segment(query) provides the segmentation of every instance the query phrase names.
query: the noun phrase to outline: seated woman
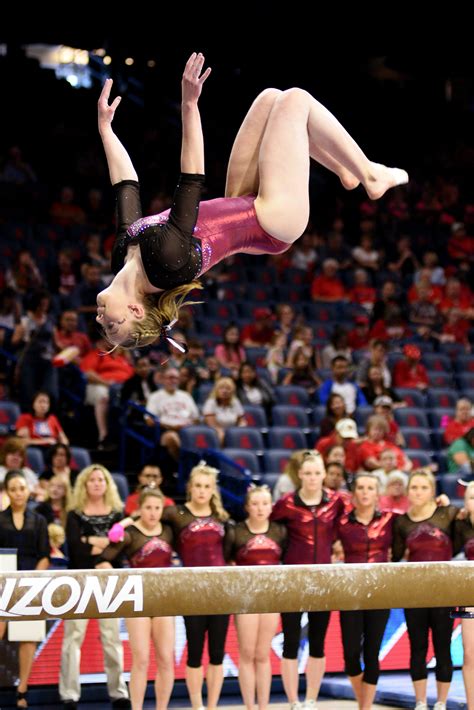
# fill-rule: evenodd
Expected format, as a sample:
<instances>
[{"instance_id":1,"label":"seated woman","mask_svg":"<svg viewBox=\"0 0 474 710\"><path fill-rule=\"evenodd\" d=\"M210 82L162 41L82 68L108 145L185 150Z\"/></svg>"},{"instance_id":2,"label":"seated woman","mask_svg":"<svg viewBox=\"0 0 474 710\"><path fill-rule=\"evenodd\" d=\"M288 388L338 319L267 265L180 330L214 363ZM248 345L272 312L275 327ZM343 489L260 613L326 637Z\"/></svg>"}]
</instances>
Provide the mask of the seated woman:
<instances>
[{"instance_id":1,"label":"seated woman","mask_svg":"<svg viewBox=\"0 0 474 710\"><path fill-rule=\"evenodd\" d=\"M32 409L31 413L22 413L16 423L16 430L17 436L23 439L27 446L40 446L44 447L56 445L56 443L69 444L68 438L65 434L59 421L55 415L50 413L50 397L48 393L40 391L34 397L32 403Z\"/></svg>"},{"instance_id":2,"label":"seated woman","mask_svg":"<svg viewBox=\"0 0 474 710\"><path fill-rule=\"evenodd\" d=\"M47 483L47 489L45 498L43 502L39 503L35 509L35 512L43 516L46 520L48 524L55 523L60 525L65 529L67 514L71 501L71 488L68 481L63 477L58 475L52 477Z\"/></svg>"},{"instance_id":3,"label":"seated woman","mask_svg":"<svg viewBox=\"0 0 474 710\"><path fill-rule=\"evenodd\" d=\"M204 404L203 409L203 415L205 423L216 430L221 447L223 443L226 429L230 427L239 426L246 426L246 422L244 410L241 403L236 395L236 388L235 384L231 378L225 377L217 381L210 395Z\"/></svg>"},{"instance_id":4,"label":"seated woman","mask_svg":"<svg viewBox=\"0 0 474 710\"><path fill-rule=\"evenodd\" d=\"M71 453L70 448L65 444L59 443L52 446L47 452L46 458L47 462L47 467L40 475L40 483L43 485L54 476L62 476L72 487L79 472L77 468L71 467Z\"/></svg>"},{"instance_id":5,"label":"seated woman","mask_svg":"<svg viewBox=\"0 0 474 710\"><path fill-rule=\"evenodd\" d=\"M240 334L239 329L235 324L231 323L225 329L222 338L222 343L218 344L215 349L214 354L216 358L221 366L230 369L238 369L245 360L246 356L244 348L240 345Z\"/></svg>"},{"instance_id":6,"label":"seated woman","mask_svg":"<svg viewBox=\"0 0 474 710\"><path fill-rule=\"evenodd\" d=\"M34 493L38 484L38 477L34 471L29 467L25 465L26 461L26 445L24 441L17 437L9 437L0 449L0 489L9 470L20 470L24 476L31 493ZM0 504L0 510L3 508Z\"/></svg>"},{"instance_id":7,"label":"seated woman","mask_svg":"<svg viewBox=\"0 0 474 710\"><path fill-rule=\"evenodd\" d=\"M112 256L113 282L97 296L97 318L112 344L134 347L150 344L160 336L167 337L187 294L200 285L196 279L226 257L238 252L253 254L280 254L288 250L304 231L309 219L308 183L311 157L337 174L346 189L353 189L362 183L371 199L378 199L391 187L409 182L405 171L371 162L330 112L304 90L293 88L286 91L267 89L257 97L239 131L230 156L225 198L200 202L204 176L204 145L198 102L204 84L210 73L209 67L203 72L204 56L193 52L186 65L182 80L182 132L181 173L171 210L142 218L137 175L129 156L112 129L112 122L121 97L108 104L113 80L106 79L98 104L98 122L112 183L115 187L118 201L118 235Z\"/></svg>"},{"instance_id":8,"label":"seated woman","mask_svg":"<svg viewBox=\"0 0 474 710\"><path fill-rule=\"evenodd\" d=\"M264 407L268 417L271 413L271 409L275 401L275 396L271 387L264 379L258 377L255 367L251 364L247 362L241 365L237 381L237 396L243 405L255 405Z\"/></svg>"}]
</instances>

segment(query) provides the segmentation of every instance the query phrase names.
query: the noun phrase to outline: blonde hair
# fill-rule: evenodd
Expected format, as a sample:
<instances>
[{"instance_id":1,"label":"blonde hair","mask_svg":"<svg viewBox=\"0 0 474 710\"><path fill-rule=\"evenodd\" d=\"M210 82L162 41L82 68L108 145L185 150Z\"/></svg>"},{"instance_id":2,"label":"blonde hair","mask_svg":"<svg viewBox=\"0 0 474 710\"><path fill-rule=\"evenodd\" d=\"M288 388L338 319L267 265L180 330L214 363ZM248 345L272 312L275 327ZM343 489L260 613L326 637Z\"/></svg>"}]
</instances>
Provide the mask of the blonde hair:
<instances>
[{"instance_id":1,"label":"blonde hair","mask_svg":"<svg viewBox=\"0 0 474 710\"><path fill-rule=\"evenodd\" d=\"M69 509L81 512L83 511L88 501L88 497L86 487L87 482L94 471L98 470L103 473L106 483L106 491L104 497L104 503L115 511L122 511L124 506L121 500L115 483L110 473L107 468L100 464L91 464L83 469L78 476L74 486L71 505Z\"/></svg>"},{"instance_id":2,"label":"blonde hair","mask_svg":"<svg viewBox=\"0 0 474 710\"><path fill-rule=\"evenodd\" d=\"M211 497L210 504L212 515L222 522L228 520L230 516L224 508L217 483L218 469L212 467L207 465L206 462L202 461L192 469L186 487L186 500L191 501L191 489L195 478L199 475L207 475L213 480L214 486L214 490Z\"/></svg>"},{"instance_id":3,"label":"blonde hair","mask_svg":"<svg viewBox=\"0 0 474 710\"><path fill-rule=\"evenodd\" d=\"M61 547L64 543L66 538L64 528L60 525L55 523L51 523L47 526L49 541L51 546L57 547Z\"/></svg>"},{"instance_id":4,"label":"blonde hair","mask_svg":"<svg viewBox=\"0 0 474 710\"><path fill-rule=\"evenodd\" d=\"M464 500L466 501L468 495L472 492L474 492L474 481L470 481L472 482L469 482L466 488L464 496Z\"/></svg>"},{"instance_id":5,"label":"blonde hair","mask_svg":"<svg viewBox=\"0 0 474 710\"><path fill-rule=\"evenodd\" d=\"M417 476L424 477L430 483L433 493L433 497L436 492L436 480L432 472L427 468L417 468L410 473L408 481L407 490L409 490L411 483L413 478Z\"/></svg>"},{"instance_id":6,"label":"blonde hair","mask_svg":"<svg viewBox=\"0 0 474 710\"><path fill-rule=\"evenodd\" d=\"M143 299L145 314L144 318L133 322L132 330L122 343L113 343L105 331L105 336L115 347L119 346L126 349L132 349L153 344L161 334L162 327L178 319L181 307L203 303L199 301L190 301L184 302L187 295L195 289L203 289L202 283L194 279L191 283L182 285L172 289L166 290L159 294L147 294Z\"/></svg>"},{"instance_id":7,"label":"blonde hair","mask_svg":"<svg viewBox=\"0 0 474 710\"><path fill-rule=\"evenodd\" d=\"M64 490L64 494L61 500L61 524L65 527L67 512L70 509L72 496L72 492L71 487L69 481L65 476L60 474L56 474L49 479L47 491L43 502L49 502L51 499L49 491L49 486L52 482L56 482L63 486Z\"/></svg>"},{"instance_id":8,"label":"blonde hair","mask_svg":"<svg viewBox=\"0 0 474 710\"><path fill-rule=\"evenodd\" d=\"M208 398L214 398L218 402L217 396L217 392L221 384L226 384L232 387L232 391L231 402L233 403L236 398L236 389L235 382L229 377L220 377L215 383L213 388Z\"/></svg>"},{"instance_id":9,"label":"blonde hair","mask_svg":"<svg viewBox=\"0 0 474 710\"><path fill-rule=\"evenodd\" d=\"M164 496L162 492L159 487L151 488L153 487L146 487L141 490L138 499L138 506L141 507L145 500L149 497L154 497L160 499L164 504Z\"/></svg>"},{"instance_id":10,"label":"blonde hair","mask_svg":"<svg viewBox=\"0 0 474 710\"><path fill-rule=\"evenodd\" d=\"M297 489L301 484L298 474L300 468L303 461L310 457L310 455L314 452L306 450L299 450L292 453L283 471L284 474L288 475L290 479ZM315 455L319 452L314 451Z\"/></svg>"},{"instance_id":11,"label":"blonde hair","mask_svg":"<svg viewBox=\"0 0 474 710\"><path fill-rule=\"evenodd\" d=\"M265 493L269 496L271 502L272 500L272 496L271 491L268 485L264 484L260 485L250 484L246 492L244 504L246 506L249 502L251 498L254 494Z\"/></svg>"}]
</instances>

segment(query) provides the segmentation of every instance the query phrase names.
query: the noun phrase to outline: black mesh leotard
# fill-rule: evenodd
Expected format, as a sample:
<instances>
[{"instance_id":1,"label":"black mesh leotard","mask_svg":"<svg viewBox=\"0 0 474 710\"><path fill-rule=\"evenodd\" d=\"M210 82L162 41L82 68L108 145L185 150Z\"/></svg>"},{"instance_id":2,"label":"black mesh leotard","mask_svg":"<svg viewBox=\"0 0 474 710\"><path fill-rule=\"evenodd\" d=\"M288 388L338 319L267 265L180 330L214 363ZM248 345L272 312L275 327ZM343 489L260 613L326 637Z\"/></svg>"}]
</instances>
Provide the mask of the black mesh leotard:
<instances>
[{"instance_id":1,"label":"black mesh leotard","mask_svg":"<svg viewBox=\"0 0 474 710\"><path fill-rule=\"evenodd\" d=\"M154 287L166 290L189 283L200 274L202 264L201 241L192 236L197 219L202 186L204 182L204 175L196 174L181 174L179 181L174 194L173 203L169 214L157 215L150 225L150 218L144 218L141 224L142 214L138 182L130 180L123 181L115 185L117 216L117 236L112 253L112 270L115 275L123 267L129 245L139 245L144 268L148 279ZM139 221L134 227L134 235L129 233L129 226Z\"/></svg>"},{"instance_id":2,"label":"black mesh leotard","mask_svg":"<svg viewBox=\"0 0 474 710\"><path fill-rule=\"evenodd\" d=\"M171 562L173 539L173 531L169 525L162 524L162 532L158 535L147 536L140 530L136 526L132 525L126 528L123 541L115 543L111 543L103 551L99 558L99 562L105 561L110 562L114 561L119 555L125 555L129 562L131 567L145 568L152 567L169 567Z\"/></svg>"}]
</instances>

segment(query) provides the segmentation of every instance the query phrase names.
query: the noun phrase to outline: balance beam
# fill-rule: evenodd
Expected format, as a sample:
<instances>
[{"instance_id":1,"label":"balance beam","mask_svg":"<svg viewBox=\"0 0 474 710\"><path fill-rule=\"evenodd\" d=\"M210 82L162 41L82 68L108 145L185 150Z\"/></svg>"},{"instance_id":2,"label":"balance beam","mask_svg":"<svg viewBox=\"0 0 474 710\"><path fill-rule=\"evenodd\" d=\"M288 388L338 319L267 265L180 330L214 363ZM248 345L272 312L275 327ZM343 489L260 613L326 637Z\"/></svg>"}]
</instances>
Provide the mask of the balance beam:
<instances>
[{"instance_id":1,"label":"balance beam","mask_svg":"<svg viewBox=\"0 0 474 710\"><path fill-rule=\"evenodd\" d=\"M412 563L352 564L193 568L45 571L0 573L0 620L22 620L53 618L89 618L193 615L402 608L474 606L474 562L419 562Z\"/></svg>"}]
</instances>

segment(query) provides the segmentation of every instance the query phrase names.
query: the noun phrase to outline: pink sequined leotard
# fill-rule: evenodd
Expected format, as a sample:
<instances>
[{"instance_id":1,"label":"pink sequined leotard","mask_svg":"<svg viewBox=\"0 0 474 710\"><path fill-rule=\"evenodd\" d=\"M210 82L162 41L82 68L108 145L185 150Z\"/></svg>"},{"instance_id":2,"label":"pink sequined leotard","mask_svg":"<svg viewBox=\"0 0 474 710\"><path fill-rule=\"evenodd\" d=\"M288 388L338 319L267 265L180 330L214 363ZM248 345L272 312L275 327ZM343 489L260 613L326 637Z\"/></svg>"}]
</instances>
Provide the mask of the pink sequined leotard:
<instances>
[{"instance_id":1,"label":"pink sequined leotard","mask_svg":"<svg viewBox=\"0 0 474 710\"><path fill-rule=\"evenodd\" d=\"M130 245L138 244L146 274L151 284L157 288L168 289L190 282L207 271L223 259L235 253L262 254L278 254L288 250L291 245L269 235L259 225L254 205L256 199L253 195L231 198L221 198L200 202L201 187L205 176L182 174L175 192L172 208L156 215L141 217L141 211L138 182L124 181L115 186L117 196L118 232L112 255L112 269L115 274L122 268Z\"/></svg>"}]
</instances>

